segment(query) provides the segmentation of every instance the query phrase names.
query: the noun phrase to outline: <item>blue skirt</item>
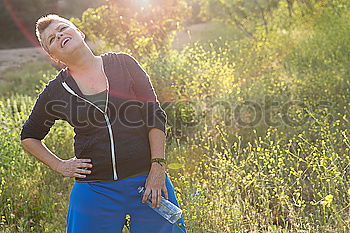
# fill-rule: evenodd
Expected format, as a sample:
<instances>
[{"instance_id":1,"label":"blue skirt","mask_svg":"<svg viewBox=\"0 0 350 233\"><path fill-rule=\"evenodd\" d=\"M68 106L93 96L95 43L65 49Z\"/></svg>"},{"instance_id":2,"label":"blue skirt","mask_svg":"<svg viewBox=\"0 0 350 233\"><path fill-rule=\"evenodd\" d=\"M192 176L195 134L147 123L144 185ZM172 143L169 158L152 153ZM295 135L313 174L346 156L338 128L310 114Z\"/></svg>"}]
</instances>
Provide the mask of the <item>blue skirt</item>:
<instances>
[{"instance_id":1,"label":"blue skirt","mask_svg":"<svg viewBox=\"0 0 350 233\"><path fill-rule=\"evenodd\" d=\"M186 227L183 216L174 225L169 222L145 203L140 202L142 198L137 192L137 187L145 185L148 174L138 176L132 177L117 181L78 182L75 182L70 195L70 201L67 218L67 224L66 233L121 233L125 223L126 215L130 215L130 233L187 233ZM179 205L176 199L175 191L171 181L166 173L166 185L168 193L168 200L178 206Z\"/></svg>"}]
</instances>

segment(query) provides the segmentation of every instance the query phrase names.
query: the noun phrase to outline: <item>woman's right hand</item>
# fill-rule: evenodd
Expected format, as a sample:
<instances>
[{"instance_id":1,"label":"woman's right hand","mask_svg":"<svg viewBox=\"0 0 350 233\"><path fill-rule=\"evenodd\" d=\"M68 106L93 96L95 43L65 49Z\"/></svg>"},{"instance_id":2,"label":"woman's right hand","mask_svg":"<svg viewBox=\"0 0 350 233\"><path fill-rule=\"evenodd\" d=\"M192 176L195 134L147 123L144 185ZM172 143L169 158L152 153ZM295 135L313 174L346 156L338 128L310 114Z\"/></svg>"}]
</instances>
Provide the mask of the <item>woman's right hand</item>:
<instances>
[{"instance_id":1,"label":"woman's right hand","mask_svg":"<svg viewBox=\"0 0 350 233\"><path fill-rule=\"evenodd\" d=\"M90 174L92 170L82 169L83 168L92 168L91 159L78 159L75 157L68 160L61 160L61 161L57 166L55 170L59 173L65 177L73 177L84 178L87 176L84 174Z\"/></svg>"}]
</instances>

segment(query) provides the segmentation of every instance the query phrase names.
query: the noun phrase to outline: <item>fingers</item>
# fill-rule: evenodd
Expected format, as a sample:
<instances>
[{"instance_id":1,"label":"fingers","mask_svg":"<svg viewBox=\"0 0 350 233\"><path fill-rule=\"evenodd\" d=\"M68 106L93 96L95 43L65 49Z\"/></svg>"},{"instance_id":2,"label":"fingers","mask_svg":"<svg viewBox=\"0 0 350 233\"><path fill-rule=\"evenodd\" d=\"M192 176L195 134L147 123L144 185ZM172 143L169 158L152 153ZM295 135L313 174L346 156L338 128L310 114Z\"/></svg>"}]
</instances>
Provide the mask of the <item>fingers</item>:
<instances>
[{"instance_id":1,"label":"fingers","mask_svg":"<svg viewBox=\"0 0 350 233\"><path fill-rule=\"evenodd\" d=\"M88 168L92 168L92 164L88 162L91 162L91 159L76 159L75 161L77 162L74 167L75 171L76 172L72 175L75 177L82 178L86 178L86 175L84 174L91 174L91 170L88 170ZM84 168L82 169L77 169L79 168Z\"/></svg>"},{"instance_id":2,"label":"fingers","mask_svg":"<svg viewBox=\"0 0 350 233\"><path fill-rule=\"evenodd\" d=\"M152 189L154 190L148 189L146 187L146 190L144 194L142 199L142 203L145 203L147 200L149 195L151 194L151 198L152 208L158 208L160 207L161 193L161 189Z\"/></svg>"},{"instance_id":3,"label":"fingers","mask_svg":"<svg viewBox=\"0 0 350 233\"><path fill-rule=\"evenodd\" d=\"M157 198L158 196L156 191L154 190L152 190L152 208L155 208L157 204Z\"/></svg>"},{"instance_id":4,"label":"fingers","mask_svg":"<svg viewBox=\"0 0 350 233\"><path fill-rule=\"evenodd\" d=\"M86 178L86 175L91 174L91 171L90 170L80 169L75 169L75 171L70 177L85 178Z\"/></svg>"},{"instance_id":5,"label":"fingers","mask_svg":"<svg viewBox=\"0 0 350 233\"><path fill-rule=\"evenodd\" d=\"M161 174L155 173L150 173L146 180L145 188L146 188L145 192L142 199L142 204L143 202L144 204L151 193L151 198L150 200L152 204L151 205L152 208L159 208L161 205L162 194L162 190L163 190L165 198L168 199L168 193L167 189L165 185L165 178L163 175L166 173Z\"/></svg>"},{"instance_id":6,"label":"fingers","mask_svg":"<svg viewBox=\"0 0 350 233\"><path fill-rule=\"evenodd\" d=\"M146 188L145 192L142 199L142 203L145 203L147 200L150 193L150 189Z\"/></svg>"},{"instance_id":7,"label":"fingers","mask_svg":"<svg viewBox=\"0 0 350 233\"><path fill-rule=\"evenodd\" d=\"M89 174L91 174L91 170L87 169L90 168L94 167L93 166L91 163L91 159L78 159L75 157L71 159L66 161L64 167L63 172L60 173L64 176L82 178L87 178L85 177Z\"/></svg>"},{"instance_id":8,"label":"fingers","mask_svg":"<svg viewBox=\"0 0 350 233\"><path fill-rule=\"evenodd\" d=\"M77 167L81 167L90 168L92 167L92 164L86 163L79 163L78 162Z\"/></svg>"},{"instance_id":9,"label":"fingers","mask_svg":"<svg viewBox=\"0 0 350 233\"><path fill-rule=\"evenodd\" d=\"M161 202L161 189L153 189L152 191L151 200L152 204L152 208L159 208L161 203L160 200Z\"/></svg>"},{"instance_id":10,"label":"fingers","mask_svg":"<svg viewBox=\"0 0 350 233\"><path fill-rule=\"evenodd\" d=\"M73 177L82 178L86 178L86 175L84 175L77 173L73 173Z\"/></svg>"},{"instance_id":11,"label":"fingers","mask_svg":"<svg viewBox=\"0 0 350 233\"><path fill-rule=\"evenodd\" d=\"M163 190L164 195L167 201L168 199L168 192L166 186L164 185L162 190Z\"/></svg>"},{"instance_id":12,"label":"fingers","mask_svg":"<svg viewBox=\"0 0 350 233\"><path fill-rule=\"evenodd\" d=\"M157 209L158 208L160 207L161 199L161 189L157 190L157 203L156 201L157 205Z\"/></svg>"},{"instance_id":13,"label":"fingers","mask_svg":"<svg viewBox=\"0 0 350 233\"><path fill-rule=\"evenodd\" d=\"M77 173L87 174L91 174L91 170L81 169L77 169L76 172Z\"/></svg>"},{"instance_id":14,"label":"fingers","mask_svg":"<svg viewBox=\"0 0 350 233\"><path fill-rule=\"evenodd\" d=\"M91 162L91 159L75 159L79 162Z\"/></svg>"},{"instance_id":15,"label":"fingers","mask_svg":"<svg viewBox=\"0 0 350 233\"><path fill-rule=\"evenodd\" d=\"M91 166L92 168L91 159L74 159L74 163L75 162L77 167L89 167Z\"/></svg>"},{"instance_id":16,"label":"fingers","mask_svg":"<svg viewBox=\"0 0 350 233\"><path fill-rule=\"evenodd\" d=\"M86 175L84 174L91 174L91 170L80 169L76 169L76 172L73 173L73 177L84 178L86 178Z\"/></svg>"}]
</instances>

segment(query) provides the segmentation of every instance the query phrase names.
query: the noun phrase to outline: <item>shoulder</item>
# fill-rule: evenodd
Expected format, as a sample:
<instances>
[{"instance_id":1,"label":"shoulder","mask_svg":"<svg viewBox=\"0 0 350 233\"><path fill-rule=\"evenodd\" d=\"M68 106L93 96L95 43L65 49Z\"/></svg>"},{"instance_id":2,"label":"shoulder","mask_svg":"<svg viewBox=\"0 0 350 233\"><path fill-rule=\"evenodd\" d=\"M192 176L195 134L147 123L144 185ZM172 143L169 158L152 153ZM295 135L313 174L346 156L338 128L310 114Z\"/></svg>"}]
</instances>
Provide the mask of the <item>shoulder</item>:
<instances>
[{"instance_id":1,"label":"shoulder","mask_svg":"<svg viewBox=\"0 0 350 233\"><path fill-rule=\"evenodd\" d=\"M137 63L136 59L131 54L123 52L109 52L102 54L101 57L106 57L110 62L114 62L117 61L122 64L131 65L129 64Z\"/></svg>"},{"instance_id":2,"label":"shoulder","mask_svg":"<svg viewBox=\"0 0 350 233\"><path fill-rule=\"evenodd\" d=\"M115 57L129 57L133 58L133 56L128 53L124 52L108 52L103 54L100 56Z\"/></svg>"},{"instance_id":3,"label":"shoulder","mask_svg":"<svg viewBox=\"0 0 350 233\"><path fill-rule=\"evenodd\" d=\"M40 95L50 98L61 91L61 83L64 78L64 69L61 69L56 75L55 77L47 81L43 89L40 94Z\"/></svg>"}]
</instances>

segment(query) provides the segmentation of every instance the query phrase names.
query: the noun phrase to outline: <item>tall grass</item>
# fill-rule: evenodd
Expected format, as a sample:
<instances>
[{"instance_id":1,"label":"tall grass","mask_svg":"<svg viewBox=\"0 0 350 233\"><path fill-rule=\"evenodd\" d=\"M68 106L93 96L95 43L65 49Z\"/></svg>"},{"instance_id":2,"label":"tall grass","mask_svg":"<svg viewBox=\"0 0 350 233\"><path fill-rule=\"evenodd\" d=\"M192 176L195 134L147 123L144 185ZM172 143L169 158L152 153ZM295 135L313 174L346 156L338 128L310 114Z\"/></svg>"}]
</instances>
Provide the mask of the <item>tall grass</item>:
<instances>
[{"instance_id":1,"label":"tall grass","mask_svg":"<svg viewBox=\"0 0 350 233\"><path fill-rule=\"evenodd\" d=\"M349 59L347 55L348 44L350 5L342 3L340 9L334 7L340 2L335 1L318 7L313 15L296 10L293 19L286 18L287 9L282 7L274 12L276 28L266 35L263 29L256 32L257 38L265 38L264 42L245 39L234 41L219 40L187 47L180 51L171 51L163 59L153 58L144 60L143 64L150 76L164 108L168 115L168 127L166 155L169 159L168 172L174 184L179 202L183 210L188 232L350 232L349 207L350 203L349 166L350 162L349 103ZM1 178L0 191L1 230L5 232L64 232L69 193L73 179L64 179L24 152L19 143L19 130L35 99L21 94L14 94L8 98L3 97L0 103L0 174ZM66 122L57 122L44 140L50 149L63 158L73 157L73 130Z\"/></svg>"}]
</instances>

